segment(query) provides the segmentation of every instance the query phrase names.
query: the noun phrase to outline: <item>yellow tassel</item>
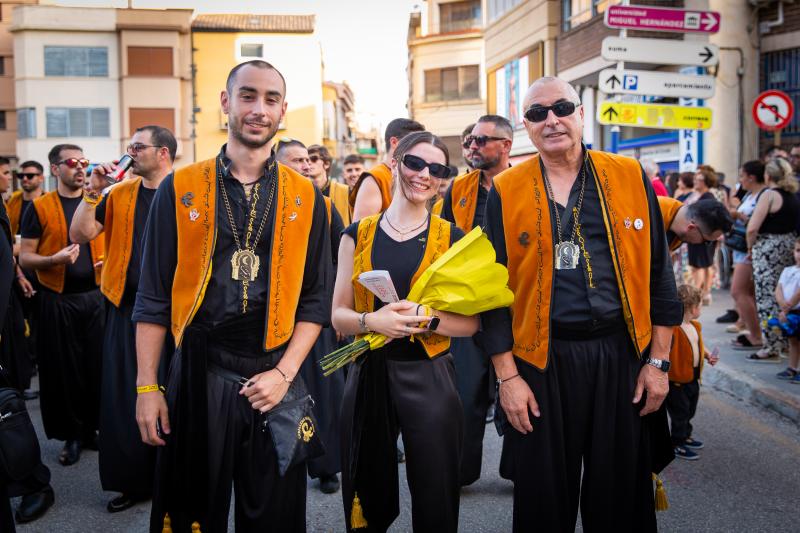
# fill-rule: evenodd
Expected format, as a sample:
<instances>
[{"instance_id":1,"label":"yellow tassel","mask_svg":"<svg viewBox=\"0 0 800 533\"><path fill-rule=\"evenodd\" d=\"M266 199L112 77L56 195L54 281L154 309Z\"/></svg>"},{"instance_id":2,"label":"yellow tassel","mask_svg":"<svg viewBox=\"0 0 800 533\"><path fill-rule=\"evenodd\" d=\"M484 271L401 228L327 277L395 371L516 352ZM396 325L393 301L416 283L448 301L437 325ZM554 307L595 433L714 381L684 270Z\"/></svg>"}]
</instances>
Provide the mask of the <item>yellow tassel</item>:
<instances>
[{"instance_id":1,"label":"yellow tassel","mask_svg":"<svg viewBox=\"0 0 800 533\"><path fill-rule=\"evenodd\" d=\"M200 524L196 521L192 523L191 528L192 533L201 533Z\"/></svg>"},{"instance_id":2,"label":"yellow tassel","mask_svg":"<svg viewBox=\"0 0 800 533\"><path fill-rule=\"evenodd\" d=\"M350 523L351 529L357 529L366 528L368 525L366 520L364 516L363 517L363 512L358 495L356 493L353 501L351 513L351 518Z\"/></svg>"},{"instance_id":3,"label":"yellow tassel","mask_svg":"<svg viewBox=\"0 0 800 533\"><path fill-rule=\"evenodd\" d=\"M29 338L30 336L31 330L30 332L30 327L29 323L27 319L24 319L25 330L24 334L25 338Z\"/></svg>"},{"instance_id":4,"label":"yellow tassel","mask_svg":"<svg viewBox=\"0 0 800 533\"><path fill-rule=\"evenodd\" d=\"M172 531L171 524L171 520L168 514L165 514L164 518L163 523L162 533L173 533Z\"/></svg>"},{"instance_id":5,"label":"yellow tassel","mask_svg":"<svg viewBox=\"0 0 800 533\"><path fill-rule=\"evenodd\" d=\"M665 511L669 509L669 504L665 488L662 481L657 475L653 474L653 478L656 484L655 497L655 511Z\"/></svg>"}]
</instances>

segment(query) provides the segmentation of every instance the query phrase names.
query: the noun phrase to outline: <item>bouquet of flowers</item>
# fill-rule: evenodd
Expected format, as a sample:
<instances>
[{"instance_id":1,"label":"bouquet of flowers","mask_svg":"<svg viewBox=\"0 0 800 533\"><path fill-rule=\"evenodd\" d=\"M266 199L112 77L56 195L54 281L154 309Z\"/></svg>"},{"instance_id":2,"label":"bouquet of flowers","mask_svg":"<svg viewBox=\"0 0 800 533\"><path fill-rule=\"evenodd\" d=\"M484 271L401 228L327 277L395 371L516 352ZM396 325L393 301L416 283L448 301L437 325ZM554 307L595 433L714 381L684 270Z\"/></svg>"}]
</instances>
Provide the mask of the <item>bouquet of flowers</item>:
<instances>
[{"instance_id":1,"label":"bouquet of flowers","mask_svg":"<svg viewBox=\"0 0 800 533\"><path fill-rule=\"evenodd\" d=\"M412 287L406 299L438 310L470 316L494 309L509 306L515 297L508 287L508 272L505 266L497 263L494 249L486 236L480 228L475 228L463 238L457 242L424 271ZM384 335L373 332L323 357L320 363L326 377L367 352L382 347L387 339Z\"/></svg>"}]
</instances>

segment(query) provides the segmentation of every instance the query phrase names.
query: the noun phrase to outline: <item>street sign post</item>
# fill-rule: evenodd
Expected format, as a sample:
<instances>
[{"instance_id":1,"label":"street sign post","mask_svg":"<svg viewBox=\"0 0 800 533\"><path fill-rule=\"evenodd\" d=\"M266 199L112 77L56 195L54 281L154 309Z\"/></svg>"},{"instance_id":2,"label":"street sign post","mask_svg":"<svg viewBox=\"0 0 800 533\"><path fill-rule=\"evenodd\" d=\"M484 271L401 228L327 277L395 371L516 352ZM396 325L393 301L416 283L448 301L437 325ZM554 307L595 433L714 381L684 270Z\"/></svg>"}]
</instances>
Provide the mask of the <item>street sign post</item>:
<instances>
[{"instance_id":1,"label":"street sign post","mask_svg":"<svg viewBox=\"0 0 800 533\"><path fill-rule=\"evenodd\" d=\"M670 129L686 129L705 130L711 128L712 118L711 109L699 107L685 107L673 105L643 104L624 103L612 101L607 101L602 103L598 109L597 119L601 124L647 128Z\"/></svg>"},{"instance_id":2,"label":"street sign post","mask_svg":"<svg viewBox=\"0 0 800 533\"><path fill-rule=\"evenodd\" d=\"M624 5L612 5L606 10L604 20L606 26L612 28L687 33L698 33L713 34L719 31L721 17L719 12L676 9L646 6Z\"/></svg>"},{"instance_id":3,"label":"street sign post","mask_svg":"<svg viewBox=\"0 0 800 533\"><path fill-rule=\"evenodd\" d=\"M607 69L600 72L599 79L599 89L608 94L626 94L707 99L713 97L715 90L715 78L711 76L699 76L685 75L672 72Z\"/></svg>"},{"instance_id":4,"label":"street sign post","mask_svg":"<svg viewBox=\"0 0 800 533\"><path fill-rule=\"evenodd\" d=\"M717 65L719 61L719 48L714 44L692 41L662 39L606 37L602 42L601 54L603 59L611 61L618 61L637 62L653 64L710 66Z\"/></svg>"},{"instance_id":5,"label":"street sign post","mask_svg":"<svg viewBox=\"0 0 800 533\"><path fill-rule=\"evenodd\" d=\"M702 161L703 143L704 132L691 129L681 129L679 132L679 170L682 172L694 172ZM698 107L702 106L702 100L694 99L680 98L680 105L684 107ZM697 67L686 67L680 71L683 73L692 69L701 70Z\"/></svg>"},{"instance_id":6,"label":"street sign post","mask_svg":"<svg viewBox=\"0 0 800 533\"><path fill-rule=\"evenodd\" d=\"M764 130L774 132L774 146L780 146L781 142L781 132L790 122L794 113L794 105L790 96L782 91L774 90L769 90L762 93L755 99L752 110L752 115L758 127Z\"/></svg>"}]
</instances>

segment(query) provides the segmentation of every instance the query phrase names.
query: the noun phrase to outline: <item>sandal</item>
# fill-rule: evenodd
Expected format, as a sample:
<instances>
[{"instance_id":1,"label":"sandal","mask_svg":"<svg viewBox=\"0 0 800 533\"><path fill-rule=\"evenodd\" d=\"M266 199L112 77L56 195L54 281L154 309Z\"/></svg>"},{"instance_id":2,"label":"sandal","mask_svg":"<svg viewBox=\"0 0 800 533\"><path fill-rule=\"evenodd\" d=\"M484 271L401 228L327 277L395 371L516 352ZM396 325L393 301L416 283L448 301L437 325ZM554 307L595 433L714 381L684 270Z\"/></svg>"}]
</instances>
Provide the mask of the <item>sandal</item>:
<instances>
[{"instance_id":1,"label":"sandal","mask_svg":"<svg viewBox=\"0 0 800 533\"><path fill-rule=\"evenodd\" d=\"M759 349L763 347L763 343L754 344L749 340L745 334L740 334L731 342L733 349L738 350L750 350Z\"/></svg>"},{"instance_id":2,"label":"sandal","mask_svg":"<svg viewBox=\"0 0 800 533\"><path fill-rule=\"evenodd\" d=\"M747 356L746 360L753 362L772 363L780 363L780 357L776 354L765 353L762 349L757 352L752 353Z\"/></svg>"}]
</instances>

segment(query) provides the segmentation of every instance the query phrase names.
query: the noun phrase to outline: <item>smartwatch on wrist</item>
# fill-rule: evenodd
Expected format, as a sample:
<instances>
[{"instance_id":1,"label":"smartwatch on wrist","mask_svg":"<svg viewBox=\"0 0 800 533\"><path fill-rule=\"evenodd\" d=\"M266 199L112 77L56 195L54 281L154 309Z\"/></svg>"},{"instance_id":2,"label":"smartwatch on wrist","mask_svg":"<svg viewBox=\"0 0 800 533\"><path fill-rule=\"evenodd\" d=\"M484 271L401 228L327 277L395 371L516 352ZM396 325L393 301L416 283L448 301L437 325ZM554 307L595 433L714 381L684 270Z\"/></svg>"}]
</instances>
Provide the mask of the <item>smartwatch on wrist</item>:
<instances>
[{"instance_id":1,"label":"smartwatch on wrist","mask_svg":"<svg viewBox=\"0 0 800 533\"><path fill-rule=\"evenodd\" d=\"M670 361L658 359L650 358L647 360L647 364L648 364L664 372L668 372L670 368Z\"/></svg>"},{"instance_id":2,"label":"smartwatch on wrist","mask_svg":"<svg viewBox=\"0 0 800 533\"><path fill-rule=\"evenodd\" d=\"M440 318L436 313L436 311L431 308L432 317L430 321L428 322L427 329L430 331L436 331L440 322Z\"/></svg>"}]
</instances>

